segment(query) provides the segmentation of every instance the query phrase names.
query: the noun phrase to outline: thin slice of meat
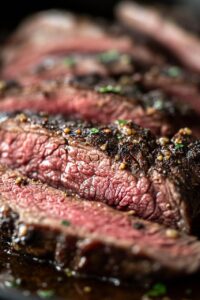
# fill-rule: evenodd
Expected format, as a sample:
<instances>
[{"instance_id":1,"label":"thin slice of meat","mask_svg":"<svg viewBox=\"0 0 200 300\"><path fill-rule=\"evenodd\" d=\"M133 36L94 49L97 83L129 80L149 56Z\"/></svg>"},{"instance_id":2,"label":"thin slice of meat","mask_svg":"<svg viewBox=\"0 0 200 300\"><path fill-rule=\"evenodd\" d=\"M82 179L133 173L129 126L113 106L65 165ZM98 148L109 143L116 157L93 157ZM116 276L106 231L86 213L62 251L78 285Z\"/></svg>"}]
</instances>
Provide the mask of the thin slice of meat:
<instances>
[{"instance_id":1,"label":"thin slice of meat","mask_svg":"<svg viewBox=\"0 0 200 300\"><path fill-rule=\"evenodd\" d=\"M199 230L200 196L200 184L199 169L200 145L198 140L193 142L189 128L182 129L171 141L165 137L157 140L150 132L124 120L120 120L113 125L96 127L80 122L67 121L58 116L54 117L18 114L12 117L2 116L0 135L0 163L19 170L25 175L41 181L58 188L76 193L85 199L99 201L122 210L133 210L137 216L180 229L184 231Z\"/></svg>"},{"instance_id":2,"label":"thin slice of meat","mask_svg":"<svg viewBox=\"0 0 200 300\"><path fill-rule=\"evenodd\" d=\"M91 202L73 197L68 196L64 193L39 182L35 182L24 177L19 172L7 170L0 166L0 235L3 240L9 242L10 247L17 251L30 254L34 257L51 261L63 268L68 268L76 272L93 276L103 276L107 278L119 278L125 280L151 278L182 276L194 273L200 269L200 243L196 238L179 233L175 230L165 228L159 225L138 219L126 213L116 211L100 203Z\"/></svg>"},{"instance_id":3,"label":"thin slice of meat","mask_svg":"<svg viewBox=\"0 0 200 300\"><path fill-rule=\"evenodd\" d=\"M165 18L157 11L153 9L137 4L133 2L129 2L123 1L117 6L116 13L118 17L124 24L130 28L143 34L149 37L166 48L186 67L199 73L200 71L200 62L199 58L200 52L200 40L196 36L180 27L176 24Z\"/></svg>"},{"instance_id":4,"label":"thin slice of meat","mask_svg":"<svg viewBox=\"0 0 200 300\"><path fill-rule=\"evenodd\" d=\"M43 111L53 114L62 114L70 116L71 114L82 119L105 124L109 123L118 119L129 119L133 121L137 124L151 129L156 135L170 135L176 130L177 126L171 122L171 119L165 111L159 110L152 106L152 103L148 106L142 101L131 98L122 97L120 94L120 87L118 86L107 85L99 88L99 92L94 90L82 88L66 83L63 81L57 81L45 82L38 85L29 86L24 88L16 85L17 83L4 82L4 88L2 84L0 107L0 112L7 112L26 109L37 112Z\"/></svg>"},{"instance_id":5,"label":"thin slice of meat","mask_svg":"<svg viewBox=\"0 0 200 300\"><path fill-rule=\"evenodd\" d=\"M177 101L184 104L185 103L189 105L193 108L196 113L200 116L200 82L199 77L189 74L180 68L176 66L166 66L161 68L155 67L148 70L140 79L142 84L147 88L152 89L156 88L160 89L169 95L176 97Z\"/></svg>"},{"instance_id":6,"label":"thin slice of meat","mask_svg":"<svg viewBox=\"0 0 200 300\"><path fill-rule=\"evenodd\" d=\"M142 64L152 65L154 63L160 64L163 60L162 56L154 53L146 47L135 43L127 35L115 35L110 32L110 26L101 24L84 17L78 17L66 12L58 11L48 11L37 14L24 22L8 41L1 54L4 67L2 71L2 77L6 79L13 79L31 71L36 66L40 64L47 59L57 56L66 56L72 53L87 54L97 53L114 50L122 54L127 53L132 54L133 57Z\"/></svg>"}]
</instances>

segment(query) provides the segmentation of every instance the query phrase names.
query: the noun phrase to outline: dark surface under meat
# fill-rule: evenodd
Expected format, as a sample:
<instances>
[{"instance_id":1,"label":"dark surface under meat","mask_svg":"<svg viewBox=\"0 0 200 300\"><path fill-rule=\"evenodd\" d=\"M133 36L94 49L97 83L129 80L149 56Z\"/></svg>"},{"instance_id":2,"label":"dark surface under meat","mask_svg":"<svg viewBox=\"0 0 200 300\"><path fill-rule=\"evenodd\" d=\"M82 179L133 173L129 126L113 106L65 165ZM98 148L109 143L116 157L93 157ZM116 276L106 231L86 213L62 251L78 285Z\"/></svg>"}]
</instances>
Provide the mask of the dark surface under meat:
<instances>
[{"instance_id":1,"label":"dark surface under meat","mask_svg":"<svg viewBox=\"0 0 200 300\"><path fill-rule=\"evenodd\" d=\"M9 242L11 247L18 251L24 252L36 257L50 260L63 267L67 267L78 272L93 275L126 279L139 279L150 276L155 277L162 273L166 277L190 274L200 269L200 244L195 237L189 237L174 230L165 228L160 225L140 220L125 213L119 212L99 203L86 201L68 196L63 192L23 177L19 172L6 170L1 167L0 186L1 197L0 202L1 212L0 217L1 237Z\"/></svg>"},{"instance_id":2,"label":"dark surface under meat","mask_svg":"<svg viewBox=\"0 0 200 300\"><path fill-rule=\"evenodd\" d=\"M96 200L124 210L133 210L137 216L175 227L188 232L193 226L198 228L199 206L199 141L192 141L191 132L188 128L182 129L171 140L164 138L156 140L149 130L140 128L131 122L120 120L112 125L96 127L85 123L68 121L58 117L19 114L13 117L2 116L0 135L0 163L21 170L23 174L42 181L59 188L70 190L89 200Z\"/></svg>"}]
</instances>

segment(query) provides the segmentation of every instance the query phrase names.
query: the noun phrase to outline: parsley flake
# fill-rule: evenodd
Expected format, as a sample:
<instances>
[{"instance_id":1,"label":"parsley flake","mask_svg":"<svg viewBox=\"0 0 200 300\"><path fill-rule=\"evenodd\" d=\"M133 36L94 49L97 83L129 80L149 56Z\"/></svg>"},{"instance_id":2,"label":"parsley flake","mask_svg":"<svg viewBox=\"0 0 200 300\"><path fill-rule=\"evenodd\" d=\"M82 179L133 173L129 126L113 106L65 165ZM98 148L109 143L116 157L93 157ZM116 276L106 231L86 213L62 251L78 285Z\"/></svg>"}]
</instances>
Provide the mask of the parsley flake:
<instances>
[{"instance_id":1,"label":"parsley flake","mask_svg":"<svg viewBox=\"0 0 200 300\"><path fill-rule=\"evenodd\" d=\"M20 278L16 278L18 279L14 279L11 281L5 281L4 283L6 287L15 287L15 288L21 285L21 281L22 282Z\"/></svg>"},{"instance_id":2,"label":"parsley flake","mask_svg":"<svg viewBox=\"0 0 200 300\"><path fill-rule=\"evenodd\" d=\"M37 293L40 298L49 298L53 297L54 293L54 291L52 290L38 290Z\"/></svg>"},{"instance_id":3,"label":"parsley flake","mask_svg":"<svg viewBox=\"0 0 200 300\"><path fill-rule=\"evenodd\" d=\"M62 220L61 224L64 226L68 227L69 225L70 227L70 222L67 220Z\"/></svg>"},{"instance_id":4,"label":"parsley flake","mask_svg":"<svg viewBox=\"0 0 200 300\"><path fill-rule=\"evenodd\" d=\"M108 85L107 86L103 86L98 88L97 91L101 93L111 93L120 94L122 90L120 86L116 86Z\"/></svg>"},{"instance_id":5,"label":"parsley flake","mask_svg":"<svg viewBox=\"0 0 200 300\"><path fill-rule=\"evenodd\" d=\"M91 128L90 131L91 134L95 134L99 133L99 129L97 128Z\"/></svg>"},{"instance_id":6,"label":"parsley flake","mask_svg":"<svg viewBox=\"0 0 200 300\"><path fill-rule=\"evenodd\" d=\"M181 76L182 72L180 68L175 66L172 66L171 68L170 66L166 72L168 76L175 78Z\"/></svg>"},{"instance_id":7,"label":"parsley flake","mask_svg":"<svg viewBox=\"0 0 200 300\"><path fill-rule=\"evenodd\" d=\"M164 296L166 294L167 290L165 285L161 283L158 283L154 285L153 286L146 294L147 296L151 297L155 297Z\"/></svg>"},{"instance_id":8,"label":"parsley flake","mask_svg":"<svg viewBox=\"0 0 200 300\"><path fill-rule=\"evenodd\" d=\"M66 59L65 57L63 61L64 63L67 67L74 67L76 64L76 62L74 58L70 57L66 57Z\"/></svg>"},{"instance_id":9,"label":"parsley flake","mask_svg":"<svg viewBox=\"0 0 200 300\"><path fill-rule=\"evenodd\" d=\"M111 63L119 59L120 57L120 55L118 51L114 50L109 50L111 51L107 51L99 54L98 57L101 62L106 64L107 63Z\"/></svg>"},{"instance_id":10,"label":"parsley flake","mask_svg":"<svg viewBox=\"0 0 200 300\"><path fill-rule=\"evenodd\" d=\"M116 121L118 125L123 126L127 124L129 122L127 120L123 120L121 119Z\"/></svg>"},{"instance_id":11,"label":"parsley flake","mask_svg":"<svg viewBox=\"0 0 200 300\"><path fill-rule=\"evenodd\" d=\"M155 101L153 107L158 110L164 109L163 108L164 104L162 100L159 99Z\"/></svg>"},{"instance_id":12,"label":"parsley flake","mask_svg":"<svg viewBox=\"0 0 200 300\"><path fill-rule=\"evenodd\" d=\"M183 148L184 146L184 145L180 143L176 143L178 144L175 144L175 150L178 150Z\"/></svg>"}]
</instances>

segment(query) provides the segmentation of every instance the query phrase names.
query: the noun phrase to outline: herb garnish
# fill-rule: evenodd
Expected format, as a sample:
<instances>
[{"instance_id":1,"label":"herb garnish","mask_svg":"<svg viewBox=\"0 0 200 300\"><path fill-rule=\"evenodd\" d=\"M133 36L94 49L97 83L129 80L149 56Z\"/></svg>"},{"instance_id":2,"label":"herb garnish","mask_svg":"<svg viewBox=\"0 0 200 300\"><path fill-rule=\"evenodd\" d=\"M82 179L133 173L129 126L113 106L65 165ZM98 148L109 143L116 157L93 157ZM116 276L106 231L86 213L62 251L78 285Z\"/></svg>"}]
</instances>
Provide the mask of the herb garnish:
<instances>
[{"instance_id":1,"label":"herb garnish","mask_svg":"<svg viewBox=\"0 0 200 300\"><path fill-rule=\"evenodd\" d=\"M163 108L164 104L162 100L161 99L157 99L154 103L153 107L158 110L164 109Z\"/></svg>"},{"instance_id":2,"label":"herb garnish","mask_svg":"<svg viewBox=\"0 0 200 300\"><path fill-rule=\"evenodd\" d=\"M124 137L122 135L118 134L117 137L118 140L122 139Z\"/></svg>"},{"instance_id":3,"label":"herb garnish","mask_svg":"<svg viewBox=\"0 0 200 300\"><path fill-rule=\"evenodd\" d=\"M91 134L95 134L99 133L99 129L97 128L91 128L90 131Z\"/></svg>"},{"instance_id":4,"label":"herb garnish","mask_svg":"<svg viewBox=\"0 0 200 300\"><path fill-rule=\"evenodd\" d=\"M68 225L69 227L71 223L67 220L62 220L61 224L64 226L68 227Z\"/></svg>"},{"instance_id":5,"label":"herb garnish","mask_svg":"<svg viewBox=\"0 0 200 300\"><path fill-rule=\"evenodd\" d=\"M122 86L118 86L106 85L108 86L103 86L98 88L97 91L101 93L111 93L120 94L122 90L121 87Z\"/></svg>"},{"instance_id":6,"label":"herb garnish","mask_svg":"<svg viewBox=\"0 0 200 300\"><path fill-rule=\"evenodd\" d=\"M182 72L180 68L175 66L171 66L173 67L169 67L166 72L168 76L175 78L181 76Z\"/></svg>"},{"instance_id":7,"label":"herb garnish","mask_svg":"<svg viewBox=\"0 0 200 300\"><path fill-rule=\"evenodd\" d=\"M164 296L166 294L167 290L166 286L165 285L161 283L156 283L158 284L153 285L151 289L145 294L150 297L155 297Z\"/></svg>"},{"instance_id":8,"label":"herb garnish","mask_svg":"<svg viewBox=\"0 0 200 300\"><path fill-rule=\"evenodd\" d=\"M119 52L115 50L111 50L111 51L104 52L99 54L98 57L101 62L106 64L107 63L111 63L119 59L120 57L120 56Z\"/></svg>"},{"instance_id":9,"label":"herb garnish","mask_svg":"<svg viewBox=\"0 0 200 300\"><path fill-rule=\"evenodd\" d=\"M76 60L72 57L66 57L66 59L65 57L63 61L64 63L67 67L72 67L76 65Z\"/></svg>"},{"instance_id":10,"label":"herb garnish","mask_svg":"<svg viewBox=\"0 0 200 300\"><path fill-rule=\"evenodd\" d=\"M16 287L20 286L22 281L21 280L20 278L16 278L18 279L14 279L10 281L5 281L4 283L6 287Z\"/></svg>"},{"instance_id":11,"label":"herb garnish","mask_svg":"<svg viewBox=\"0 0 200 300\"><path fill-rule=\"evenodd\" d=\"M38 290L37 293L40 298L50 298L54 295L54 291L52 290Z\"/></svg>"},{"instance_id":12,"label":"herb garnish","mask_svg":"<svg viewBox=\"0 0 200 300\"><path fill-rule=\"evenodd\" d=\"M183 148L185 146L181 143L177 143L176 145L175 143L175 150L178 150Z\"/></svg>"},{"instance_id":13,"label":"herb garnish","mask_svg":"<svg viewBox=\"0 0 200 300\"><path fill-rule=\"evenodd\" d=\"M118 125L123 126L127 124L129 122L127 120L123 120L121 119L116 121Z\"/></svg>"}]
</instances>

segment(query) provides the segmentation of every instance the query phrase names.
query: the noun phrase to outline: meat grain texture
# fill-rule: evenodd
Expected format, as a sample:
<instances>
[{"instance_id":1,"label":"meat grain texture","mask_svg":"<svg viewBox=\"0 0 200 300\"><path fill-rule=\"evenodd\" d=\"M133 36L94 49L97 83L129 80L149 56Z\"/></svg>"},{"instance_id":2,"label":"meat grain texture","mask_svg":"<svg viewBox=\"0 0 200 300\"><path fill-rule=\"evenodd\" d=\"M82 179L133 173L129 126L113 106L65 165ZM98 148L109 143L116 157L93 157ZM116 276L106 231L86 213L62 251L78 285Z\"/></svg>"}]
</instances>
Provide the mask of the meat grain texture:
<instances>
[{"instance_id":1,"label":"meat grain texture","mask_svg":"<svg viewBox=\"0 0 200 300\"><path fill-rule=\"evenodd\" d=\"M52 117L27 114L20 114L13 117L7 117L1 122L0 139L0 162L4 165L20 170L23 174L58 188L76 193L86 199L99 201L122 210L133 210L137 216L189 232L194 226L198 225L200 203L199 198L199 142L193 142L188 128L182 130L170 140L163 138L157 140L149 131L127 121L120 121L108 126L93 127L87 123L67 121L60 117Z\"/></svg>"},{"instance_id":2,"label":"meat grain texture","mask_svg":"<svg viewBox=\"0 0 200 300\"><path fill-rule=\"evenodd\" d=\"M30 180L18 172L5 169L0 166L0 190L1 194L0 203L1 210L0 217L0 236L8 241L12 248L23 253L29 254L35 257L50 260L61 267L66 267L80 273L129 280L149 278L159 278L160 274L166 278L190 274L200 269L200 242L194 237L190 237L171 229L167 229L159 225L138 219L126 213L119 212L101 203L92 202L82 199L68 196L63 192L36 181Z\"/></svg>"}]
</instances>

